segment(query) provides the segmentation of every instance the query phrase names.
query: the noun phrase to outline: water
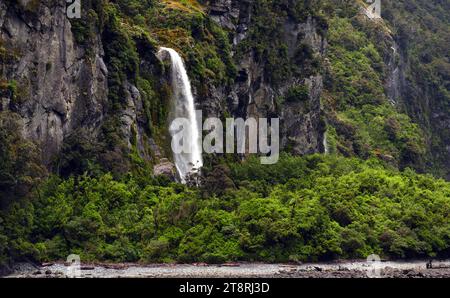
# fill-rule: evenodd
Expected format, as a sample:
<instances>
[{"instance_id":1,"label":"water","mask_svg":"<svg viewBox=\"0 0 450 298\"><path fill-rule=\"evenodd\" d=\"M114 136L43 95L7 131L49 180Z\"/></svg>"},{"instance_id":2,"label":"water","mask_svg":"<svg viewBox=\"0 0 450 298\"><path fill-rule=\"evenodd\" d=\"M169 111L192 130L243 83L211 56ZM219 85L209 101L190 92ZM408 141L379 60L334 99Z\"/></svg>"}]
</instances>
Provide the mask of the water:
<instances>
[{"instance_id":1,"label":"water","mask_svg":"<svg viewBox=\"0 0 450 298\"><path fill-rule=\"evenodd\" d=\"M202 155L200 143L200 130L196 116L194 99L190 82L183 60L179 54L174 50L170 48L161 47L158 54L160 55L165 52L169 54L171 61L171 73L173 94L171 111L169 119L171 121L178 118L184 118L189 120L189 127L185 128L187 138L184 139L191 150L188 154L184 152L179 154L174 153L174 161L180 181L185 184L188 177L192 174L198 173L203 165ZM178 130L169 130L172 137L180 131Z\"/></svg>"},{"instance_id":2,"label":"water","mask_svg":"<svg viewBox=\"0 0 450 298\"><path fill-rule=\"evenodd\" d=\"M324 133L323 144L324 150L324 154L327 155L329 154L328 141L327 132Z\"/></svg>"},{"instance_id":3,"label":"water","mask_svg":"<svg viewBox=\"0 0 450 298\"><path fill-rule=\"evenodd\" d=\"M392 52L388 66L387 89L387 94L388 98L392 105L396 105L401 97L401 83L400 62L396 62L398 54L398 45L394 40L392 48Z\"/></svg>"}]
</instances>

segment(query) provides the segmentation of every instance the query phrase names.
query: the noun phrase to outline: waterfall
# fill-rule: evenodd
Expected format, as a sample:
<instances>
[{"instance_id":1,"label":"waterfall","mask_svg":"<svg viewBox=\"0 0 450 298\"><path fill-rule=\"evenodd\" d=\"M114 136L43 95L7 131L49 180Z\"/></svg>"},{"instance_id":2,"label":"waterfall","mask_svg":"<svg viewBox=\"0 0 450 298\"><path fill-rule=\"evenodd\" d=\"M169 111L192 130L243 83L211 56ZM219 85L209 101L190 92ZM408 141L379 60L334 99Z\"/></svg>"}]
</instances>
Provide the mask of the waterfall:
<instances>
[{"instance_id":1,"label":"waterfall","mask_svg":"<svg viewBox=\"0 0 450 298\"><path fill-rule=\"evenodd\" d=\"M327 155L329 154L328 140L327 133L326 131L324 134L323 140L324 154Z\"/></svg>"},{"instance_id":2,"label":"waterfall","mask_svg":"<svg viewBox=\"0 0 450 298\"><path fill-rule=\"evenodd\" d=\"M189 120L189 128L184 128L189 138L184 141L191 142L188 145L191 149L190 153L182 153L178 154L174 153L174 160L180 181L186 184L186 180L190 174L198 173L203 165L201 146L200 131L198 122L196 116L194 100L190 83L183 60L179 54L174 49L161 47L158 54L167 53L170 55L172 75L171 73L173 95L170 114L170 121L179 118L184 118ZM172 137L179 131L169 131Z\"/></svg>"},{"instance_id":3,"label":"waterfall","mask_svg":"<svg viewBox=\"0 0 450 298\"><path fill-rule=\"evenodd\" d=\"M388 74L386 82L387 96L392 105L397 105L397 104L401 97L401 72L400 68L401 62L401 55L399 55L398 46L394 39L392 48L391 46L392 52L388 65Z\"/></svg>"}]
</instances>

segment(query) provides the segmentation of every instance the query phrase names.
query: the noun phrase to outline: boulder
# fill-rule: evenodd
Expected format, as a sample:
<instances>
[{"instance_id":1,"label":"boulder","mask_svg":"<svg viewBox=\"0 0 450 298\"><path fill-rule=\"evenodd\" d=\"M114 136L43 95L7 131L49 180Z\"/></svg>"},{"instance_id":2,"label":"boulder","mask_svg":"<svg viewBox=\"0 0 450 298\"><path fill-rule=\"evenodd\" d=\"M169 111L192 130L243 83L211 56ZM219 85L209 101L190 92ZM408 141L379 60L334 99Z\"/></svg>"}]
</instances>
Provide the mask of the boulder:
<instances>
[{"instance_id":1,"label":"boulder","mask_svg":"<svg viewBox=\"0 0 450 298\"><path fill-rule=\"evenodd\" d=\"M174 164L167 159L164 158L160 160L160 163L154 166L154 176L165 176L172 180L175 180L176 176L176 168Z\"/></svg>"}]
</instances>

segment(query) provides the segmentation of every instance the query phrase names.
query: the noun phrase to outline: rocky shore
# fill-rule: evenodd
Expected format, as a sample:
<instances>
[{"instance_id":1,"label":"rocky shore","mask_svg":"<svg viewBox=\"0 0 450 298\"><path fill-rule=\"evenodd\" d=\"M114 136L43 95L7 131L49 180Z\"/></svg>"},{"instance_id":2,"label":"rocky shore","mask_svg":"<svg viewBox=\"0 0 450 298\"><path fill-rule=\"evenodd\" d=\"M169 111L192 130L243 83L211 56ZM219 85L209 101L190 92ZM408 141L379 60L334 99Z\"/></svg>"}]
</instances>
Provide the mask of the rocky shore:
<instances>
[{"instance_id":1,"label":"rocky shore","mask_svg":"<svg viewBox=\"0 0 450 298\"><path fill-rule=\"evenodd\" d=\"M83 278L367 278L371 277L390 278L450 278L450 261L440 262L434 262L432 268L428 268L427 263L423 261L399 262L384 262L377 264L376 271L374 265L363 261L353 261L353 262L288 265L284 264L270 264L238 263L217 265L197 264L186 265L178 264L151 265L131 264L83 264L77 268L76 276ZM73 277L73 268L63 263L56 263L37 266L29 264L17 264L12 274L5 277L9 278L62 278Z\"/></svg>"}]
</instances>

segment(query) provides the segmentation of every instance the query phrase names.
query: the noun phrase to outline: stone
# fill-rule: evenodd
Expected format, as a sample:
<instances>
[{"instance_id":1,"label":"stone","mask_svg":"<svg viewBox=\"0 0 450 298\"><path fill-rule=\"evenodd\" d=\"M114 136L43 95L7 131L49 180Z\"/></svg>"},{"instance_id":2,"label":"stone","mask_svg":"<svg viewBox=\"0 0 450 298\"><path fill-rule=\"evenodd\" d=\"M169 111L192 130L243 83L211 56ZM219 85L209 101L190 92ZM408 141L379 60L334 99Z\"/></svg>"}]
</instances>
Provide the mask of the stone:
<instances>
[{"instance_id":1,"label":"stone","mask_svg":"<svg viewBox=\"0 0 450 298\"><path fill-rule=\"evenodd\" d=\"M174 164L168 160L164 158L162 159L161 159L160 163L154 166L154 176L165 176L172 180L175 180L176 174L176 169Z\"/></svg>"}]
</instances>

